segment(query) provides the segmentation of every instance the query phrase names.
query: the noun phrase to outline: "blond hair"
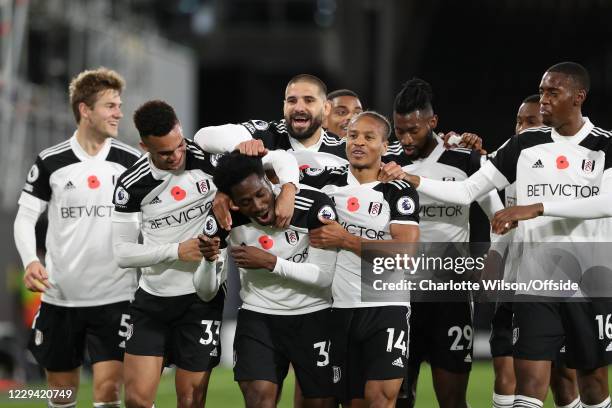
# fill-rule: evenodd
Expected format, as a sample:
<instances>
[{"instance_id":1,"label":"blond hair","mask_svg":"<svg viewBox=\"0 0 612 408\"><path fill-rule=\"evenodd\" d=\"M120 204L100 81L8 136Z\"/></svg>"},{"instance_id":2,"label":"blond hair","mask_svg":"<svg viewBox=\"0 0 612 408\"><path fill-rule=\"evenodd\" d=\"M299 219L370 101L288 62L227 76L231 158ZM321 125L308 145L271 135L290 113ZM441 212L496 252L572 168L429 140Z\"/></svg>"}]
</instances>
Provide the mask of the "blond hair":
<instances>
[{"instance_id":1,"label":"blond hair","mask_svg":"<svg viewBox=\"0 0 612 408\"><path fill-rule=\"evenodd\" d=\"M115 71L104 67L93 70L85 70L72 79L69 86L69 97L74 116L78 125L80 121L79 103L84 103L92 109L98 98L100 92L108 90L114 90L121 94L125 86L125 82L122 76Z\"/></svg>"}]
</instances>

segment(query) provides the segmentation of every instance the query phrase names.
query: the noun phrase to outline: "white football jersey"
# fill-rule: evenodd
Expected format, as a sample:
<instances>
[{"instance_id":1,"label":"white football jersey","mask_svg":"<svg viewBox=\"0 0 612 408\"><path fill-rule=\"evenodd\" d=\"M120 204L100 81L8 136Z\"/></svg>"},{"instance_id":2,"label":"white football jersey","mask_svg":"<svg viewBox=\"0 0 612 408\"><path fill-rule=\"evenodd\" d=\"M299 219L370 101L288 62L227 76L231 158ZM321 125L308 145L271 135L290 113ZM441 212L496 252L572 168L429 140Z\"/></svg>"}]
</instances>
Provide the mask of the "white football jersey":
<instances>
[{"instance_id":1,"label":"white football jersey","mask_svg":"<svg viewBox=\"0 0 612 408\"><path fill-rule=\"evenodd\" d=\"M469 205L450 204L437 201L423 193L419 193L420 242L469 242ZM447 181L460 181L466 179L480 168L480 154L471 150L459 148L445 149L443 143L436 139L437 145L427 158L415 161L401 168L411 174L422 176L432 179Z\"/></svg>"},{"instance_id":2,"label":"white football jersey","mask_svg":"<svg viewBox=\"0 0 612 408\"><path fill-rule=\"evenodd\" d=\"M316 262L309 257L310 248L308 232L323 225L319 218L337 220L337 215L332 201L325 193L300 184L300 189L295 198L295 209L289 228L281 230L270 226L263 226L238 212L232 212L233 227L229 233L219 227L216 219L212 213L207 216L204 228L204 234L210 237L221 237L222 247L246 245L256 247L283 259L296 263ZM266 314L285 315L293 315L309 313L331 307L331 288L314 286L279 276L266 269L252 269L238 268L240 273L242 308ZM328 251L331 255L335 256L335 251ZM330 269L327 273L333 273Z\"/></svg>"},{"instance_id":3,"label":"white football jersey","mask_svg":"<svg viewBox=\"0 0 612 408\"><path fill-rule=\"evenodd\" d=\"M514 136L508 143L498 150L493 158L483 166L484 173L499 189L515 182L517 205L526 205L543 202L570 200L598 195L602 190L602 181L611 176L612 153L608 154L612 134L594 126L588 119L584 118L585 123L576 135L569 137L559 135L554 129L547 127L528 129L519 136ZM579 251L573 251L569 243L588 242L607 242L611 234L612 220L608 218L589 220L573 219L542 216L529 220L519 222L517 233L525 243L560 243L559 248L572 253L580 260L590 261ZM524 251L517 280L524 281L541 277L536 267L527 267L531 257ZM534 246L525 245L523 251L535 250Z\"/></svg>"},{"instance_id":4,"label":"white football jersey","mask_svg":"<svg viewBox=\"0 0 612 408\"><path fill-rule=\"evenodd\" d=\"M394 223L413 225L419 225L419 200L417 192L405 181L394 181L387 183L373 182L361 185L346 166L338 169L310 169L303 172L302 183L318 188L333 198L339 218L339 223L351 234L371 240L391 240L390 225ZM409 304L408 299L405 303L363 302L361 295L361 258L352 252L345 250L339 250L332 288L333 306L341 308L372 307L397 304L404 305Z\"/></svg>"},{"instance_id":5,"label":"white football jersey","mask_svg":"<svg viewBox=\"0 0 612 408\"><path fill-rule=\"evenodd\" d=\"M113 217L118 221L136 221L140 223L144 245L158 245L170 243L178 243L197 236L202 231L205 218L210 208L217 190L212 181L212 176L216 162L216 156L206 153L193 142L186 140L187 147L185 169L181 171L167 171L156 168L151 161L150 156L146 154L120 177L114 195L115 211ZM194 293L195 289L192 282L193 274L200 262L186 262L177 260L142 268L139 286L149 293L158 296L176 296Z\"/></svg>"},{"instance_id":6,"label":"white football jersey","mask_svg":"<svg viewBox=\"0 0 612 408\"><path fill-rule=\"evenodd\" d=\"M139 151L112 138L107 138L101 150L95 156L91 156L79 145L75 134L68 140L42 151L27 175L27 180L18 202L22 206L39 211L48 206L48 225L45 263L51 286L41 297L44 302L62 306L78 307L103 305L132 299L136 286L136 273L134 269L121 269L115 262L112 249L112 196L115 183L121 173L131 166L140 156Z\"/></svg>"}]
</instances>

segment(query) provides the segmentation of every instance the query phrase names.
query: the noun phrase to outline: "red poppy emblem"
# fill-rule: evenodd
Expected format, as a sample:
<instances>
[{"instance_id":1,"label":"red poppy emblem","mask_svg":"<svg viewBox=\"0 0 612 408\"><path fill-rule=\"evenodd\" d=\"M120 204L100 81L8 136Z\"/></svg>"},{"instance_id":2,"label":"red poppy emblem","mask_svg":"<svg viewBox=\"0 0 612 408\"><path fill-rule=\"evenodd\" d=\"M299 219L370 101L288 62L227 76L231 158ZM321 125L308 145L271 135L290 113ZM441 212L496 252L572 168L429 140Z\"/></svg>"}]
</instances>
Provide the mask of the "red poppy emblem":
<instances>
[{"instance_id":1,"label":"red poppy emblem","mask_svg":"<svg viewBox=\"0 0 612 408\"><path fill-rule=\"evenodd\" d=\"M263 249L268 250L272 248L274 244L274 242L271 237L270 237L266 235L262 235L264 236L260 236L258 240L260 244Z\"/></svg>"},{"instance_id":2,"label":"red poppy emblem","mask_svg":"<svg viewBox=\"0 0 612 408\"><path fill-rule=\"evenodd\" d=\"M353 212L357 211L359 209L360 205L357 197L350 197L347 202L347 207L348 211Z\"/></svg>"},{"instance_id":3,"label":"red poppy emblem","mask_svg":"<svg viewBox=\"0 0 612 408\"><path fill-rule=\"evenodd\" d=\"M179 201L183 200L186 196L186 191L181 188L178 186L174 186L171 190L171 194L173 198L177 201Z\"/></svg>"},{"instance_id":4,"label":"red poppy emblem","mask_svg":"<svg viewBox=\"0 0 612 408\"><path fill-rule=\"evenodd\" d=\"M569 163L566 157L564 156L558 156L556 160L556 164L558 169L566 169L569 165Z\"/></svg>"},{"instance_id":5,"label":"red poppy emblem","mask_svg":"<svg viewBox=\"0 0 612 408\"><path fill-rule=\"evenodd\" d=\"M88 183L88 187L91 189L96 189L100 186L100 182L96 175L92 175L87 178Z\"/></svg>"}]
</instances>

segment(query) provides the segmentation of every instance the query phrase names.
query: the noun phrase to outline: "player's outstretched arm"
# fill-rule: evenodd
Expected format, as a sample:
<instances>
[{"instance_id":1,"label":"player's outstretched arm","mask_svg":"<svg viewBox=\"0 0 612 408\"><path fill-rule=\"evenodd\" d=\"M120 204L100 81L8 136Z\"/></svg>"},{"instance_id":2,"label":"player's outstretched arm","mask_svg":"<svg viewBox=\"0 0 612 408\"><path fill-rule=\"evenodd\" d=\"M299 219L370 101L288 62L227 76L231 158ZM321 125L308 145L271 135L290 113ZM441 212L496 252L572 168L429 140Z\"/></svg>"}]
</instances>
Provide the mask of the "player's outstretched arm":
<instances>
[{"instance_id":1,"label":"player's outstretched arm","mask_svg":"<svg viewBox=\"0 0 612 408\"><path fill-rule=\"evenodd\" d=\"M435 200L450 203L462 205L468 205L496 188L492 181L485 175L485 168L488 163L483 167L467 179L460 181L446 181L436 180L409 174L407 172L405 180L414 186L417 190L429 196Z\"/></svg>"},{"instance_id":2,"label":"player's outstretched arm","mask_svg":"<svg viewBox=\"0 0 612 408\"><path fill-rule=\"evenodd\" d=\"M114 211L112 225L113 252L118 265L123 268L144 267L155 265L164 262L171 262L179 259L179 243L171 243L159 245L149 245L139 244L138 240L140 233L140 222L131 219L134 213L121 213Z\"/></svg>"},{"instance_id":3,"label":"player's outstretched arm","mask_svg":"<svg viewBox=\"0 0 612 408\"><path fill-rule=\"evenodd\" d=\"M275 208L275 227L282 229L288 227L294 213L295 195L298 191L299 175L299 169L297 161L294 156L287 152L282 150L274 150L269 152L261 159L265 170L274 170L279 179L279 182L282 186L282 190L276 201Z\"/></svg>"},{"instance_id":4,"label":"player's outstretched arm","mask_svg":"<svg viewBox=\"0 0 612 408\"><path fill-rule=\"evenodd\" d=\"M204 151L211 153L218 154L230 152L236 149L237 145L241 143L252 139L252 137L248 130L243 126L238 124L224 124L226 125L204 127L197 131L194 137L194 142L198 144Z\"/></svg>"}]
</instances>

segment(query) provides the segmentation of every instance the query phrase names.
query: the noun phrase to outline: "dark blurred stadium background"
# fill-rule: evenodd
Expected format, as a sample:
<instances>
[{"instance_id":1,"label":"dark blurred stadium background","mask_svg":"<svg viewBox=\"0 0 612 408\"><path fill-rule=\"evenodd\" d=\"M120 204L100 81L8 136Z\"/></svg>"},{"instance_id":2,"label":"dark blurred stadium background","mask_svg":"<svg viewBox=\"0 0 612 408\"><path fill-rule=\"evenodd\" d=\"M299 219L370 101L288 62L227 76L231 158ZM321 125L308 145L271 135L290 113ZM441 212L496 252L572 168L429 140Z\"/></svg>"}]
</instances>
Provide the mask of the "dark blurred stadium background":
<instances>
[{"instance_id":1,"label":"dark blurred stadium background","mask_svg":"<svg viewBox=\"0 0 612 408\"><path fill-rule=\"evenodd\" d=\"M279 119L285 83L292 75L305 72L320 76L330 89L349 88L357 92L365 106L389 115L395 93L404 81L416 75L432 83L441 130L472 131L482 136L488 151L497 147L513 132L516 109L524 97L537 92L542 72L554 63L566 60L578 61L589 69L593 84L584 111L597 126L612 129L612 0L475 0L469 1L351 0L0 0L0 220L3 236L0 257L0 377L25 381L24 346L28 320L35 309L35 299L20 289L22 269L11 236L18 195L28 169L40 149L70 137L75 127L67 101L67 85L71 77L84 69L104 65L119 71L127 80L120 137L135 145L138 136L130 120L135 107L149 98L163 98L175 106L188 136L201 126L253 119ZM487 307L483 307L479 320L482 339L486 339ZM488 350L487 343L476 343L482 354Z\"/></svg>"}]
</instances>

